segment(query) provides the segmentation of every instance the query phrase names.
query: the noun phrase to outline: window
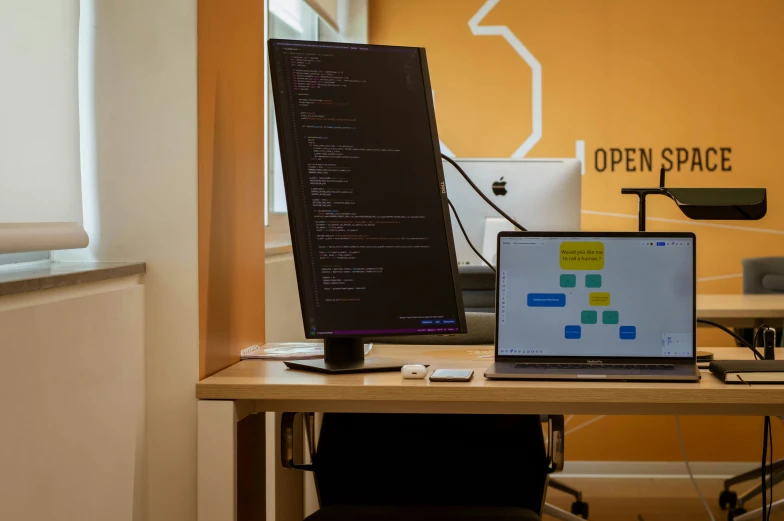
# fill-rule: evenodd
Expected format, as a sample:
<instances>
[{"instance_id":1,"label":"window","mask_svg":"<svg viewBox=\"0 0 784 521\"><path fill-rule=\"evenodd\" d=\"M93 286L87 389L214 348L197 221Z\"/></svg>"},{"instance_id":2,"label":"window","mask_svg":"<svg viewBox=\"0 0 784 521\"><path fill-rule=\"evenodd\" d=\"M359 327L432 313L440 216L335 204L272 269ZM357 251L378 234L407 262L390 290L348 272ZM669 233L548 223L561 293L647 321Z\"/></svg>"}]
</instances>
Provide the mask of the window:
<instances>
[{"instance_id":1,"label":"window","mask_svg":"<svg viewBox=\"0 0 784 521\"><path fill-rule=\"evenodd\" d=\"M315 13L301 0L269 0L268 34L270 38L302 40L318 40L318 25ZM267 96L268 108L268 177L269 211L273 213L287 213L280 156L274 110L271 96ZM270 84L267 89L272 89Z\"/></svg>"},{"instance_id":2,"label":"window","mask_svg":"<svg viewBox=\"0 0 784 521\"><path fill-rule=\"evenodd\" d=\"M268 0L268 38L322 41L351 41L361 43L367 43L367 0ZM267 162L267 187L268 199L266 203L268 212L274 214L285 214L287 209L273 103L270 93L266 98L268 119ZM268 93L272 86L268 83ZM272 221L280 223L280 218Z\"/></svg>"},{"instance_id":3,"label":"window","mask_svg":"<svg viewBox=\"0 0 784 521\"><path fill-rule=\"evenodd\" d=\"M49 250L83 247L82 241L70 242L61 240L72 230L79 230L83 235L80 157L79 98L78 79L80 20L82 16L79 0L43 0L35 1L16 0L0 2L0 61L3 65L3 79L0 85L0 221L3 225L0 236L0 265L49 259ZM31 249L40 250L33 253L20 253Z\"/></svg>"}]
</instances>

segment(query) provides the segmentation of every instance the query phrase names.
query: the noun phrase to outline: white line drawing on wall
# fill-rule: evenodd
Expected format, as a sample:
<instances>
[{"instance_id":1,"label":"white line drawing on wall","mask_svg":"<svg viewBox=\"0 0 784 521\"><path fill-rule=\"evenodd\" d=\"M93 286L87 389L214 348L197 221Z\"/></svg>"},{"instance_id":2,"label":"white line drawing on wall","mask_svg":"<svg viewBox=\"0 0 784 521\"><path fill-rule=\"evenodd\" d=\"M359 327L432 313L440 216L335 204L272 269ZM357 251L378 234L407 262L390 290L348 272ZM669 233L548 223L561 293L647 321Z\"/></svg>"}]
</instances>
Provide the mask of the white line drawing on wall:
<instances>
[{"instance_id":1,"label":"white line drawing on wall","mask_svg":"<svg viewBox=\"0 0 784 521\"><path fill-rule=\"evenodd\" d=\"M487 0L468 22L469 27L475 36L502 36L531 69L532 77L532 133L510 157L517 158L523 158L542 137L542 68L540 63L507 26L479 26L481 22L494 7L498 4L500 0Z\"/></svg>"},{"instance_id":2,"label":"white line drawing on wall","mask_svg":"<svg viewBox=\"0 0 784 521\"><path fill-rule=\"evenodd\" d=\"M468 23L470 30L474 36L502 36L530 68L532 73L531 82L532 132L511 156L513 158L524 158L541 139L543 134L542 73L542 66L536 58L506 25L480 25L482 21L501 0L487 0L482 6L471 18ZM582 161L581 174L585 176L585 158L584 153L585 141L576 139L575 146L575 156ZM454 153L440 140L441 152L454 158Z\"/></svg>"}]
</instances>

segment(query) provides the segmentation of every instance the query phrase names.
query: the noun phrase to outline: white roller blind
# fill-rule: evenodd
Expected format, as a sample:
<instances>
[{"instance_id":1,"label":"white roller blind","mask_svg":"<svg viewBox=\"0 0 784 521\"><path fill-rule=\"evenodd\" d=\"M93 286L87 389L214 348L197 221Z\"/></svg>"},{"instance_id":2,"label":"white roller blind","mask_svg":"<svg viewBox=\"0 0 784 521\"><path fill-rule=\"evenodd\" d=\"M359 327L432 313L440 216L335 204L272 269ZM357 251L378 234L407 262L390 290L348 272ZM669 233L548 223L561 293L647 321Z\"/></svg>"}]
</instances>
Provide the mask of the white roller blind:
<instances>
[{"instance_id":1,"label":"white roller blind","mask_svg":"<svg viewBox=\"0 0 784 521\"><path fill-rule=\"evenodd\" d=\"M82 222L79 146L78 80L78 50L79 0L0 0L0 139L0 223L37 222Z\"/></svg>"},{"instance_id":2,"label":"white roller blind","mask_svg":"<svg viewBox=\"0 0 784 521\"><path fill-rule=\"evenodd\" d=\"M336 32L341 32L339 14L339 0L305 0L306 3L318 14L320 18Z\"/></svg>"},{"instance_id":3,"label":"white roller blind","mask_svg":"<svg viewBox=\"0 0 784 521\"><path fill-rule=\"evenodd\" d=\"M308 5L317 13L322 22L319 27L319 40L323 41L367 43L368 39L368 0L305 0Z\"/></svg>"},{"instance_id":4,"label":"white roller blind","mask_svg":"<svg viewBox=\"0 0 784 521\"><path fill-rule=\"evenodd\" d=\"M297 32L303 32L302 15L302 0L269 0L269 12L288 25Z\"/></svg>"}]
</instances>

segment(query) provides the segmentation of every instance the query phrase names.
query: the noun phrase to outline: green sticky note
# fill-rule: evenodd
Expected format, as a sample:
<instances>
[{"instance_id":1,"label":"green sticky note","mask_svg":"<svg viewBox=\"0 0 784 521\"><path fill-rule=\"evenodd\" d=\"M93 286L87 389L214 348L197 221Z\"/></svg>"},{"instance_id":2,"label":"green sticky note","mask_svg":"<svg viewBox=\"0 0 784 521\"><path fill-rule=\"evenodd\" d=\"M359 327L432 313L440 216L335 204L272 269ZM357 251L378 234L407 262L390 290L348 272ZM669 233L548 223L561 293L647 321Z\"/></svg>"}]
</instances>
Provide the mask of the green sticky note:
<instances>
[{"instance_id":1,"label":"green sticky note","mask_svg":"<svg viewBox=\"0 0 784 521\"><path fill-rule=\"evenodd\" d=\"M619 311L614 311L606 310L608 311L603 311L602 316L602 320L603 324L619 324Z\"/></svg>"},{"instance_id":2,"label":"green sticky note","mask_svg":"<svg viewBox=\"0 0 784 521\"><path fill-rule=\"evenodd\" d=\"M602 276L599 274L587 274L585 277L585 286L588 288L601 288L602 284Z\"/></svg>"},{"instance_id":3,"label":"green sticky note","mask_svg":"<svg viewBox=\"0 0 784 521\"><path fill-rule=\"evenodd\" d=\"M576 287L576 274L560 274L560 287L565 288L572 288Z\"/></svg>"},{"instance_id":4,"label":"green sticky note","mask_svg":"<svg viewBox=\"0 0 784 521\"><path fill-rule=\"evenodd\" d=\"M596 324L598 319L597 312L592 310L585 310L581 312L581 324Z\"/></svg>"}]
</instances>

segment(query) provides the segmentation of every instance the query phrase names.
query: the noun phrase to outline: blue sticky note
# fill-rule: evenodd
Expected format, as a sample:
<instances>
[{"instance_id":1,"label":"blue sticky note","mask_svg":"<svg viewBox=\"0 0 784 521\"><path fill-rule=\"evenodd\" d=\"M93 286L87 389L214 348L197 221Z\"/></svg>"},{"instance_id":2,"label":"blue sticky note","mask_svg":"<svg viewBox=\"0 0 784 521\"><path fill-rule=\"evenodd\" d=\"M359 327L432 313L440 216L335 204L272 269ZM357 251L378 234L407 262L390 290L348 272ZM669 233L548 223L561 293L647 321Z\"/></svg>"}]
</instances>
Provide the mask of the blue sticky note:
<instances>
[{"instance_id":1,"label":"blue sticky note","mask_svg":"<svg viewBox=\"0 0 784 521\"><path fill-rule=\"evenodd\" d=\"M577 325L566 325L565 328L565 339L581 339L581 326Z\"/></svg>"},{"instance_id":2,"label":"blue sticky note","mask_svg":"<svg viewBox=\"0 0 784 521\"><path fill-rule=\"evenodd\" d=\"M636 326L620 326L620 339L627 340L632 340L636 339Z\"/></svg>"},{"instance_id":3,"label":"blue sticky note","mask_svg":"<svg viewBox=\"0 0 784 521\"><path fill-rule=\"evenodd\" d=\"M565 307L566 303L566 295L561 293L562 294L529 293L527 296L527 303L529 307Z\"/></svg>"}]
</instances>

